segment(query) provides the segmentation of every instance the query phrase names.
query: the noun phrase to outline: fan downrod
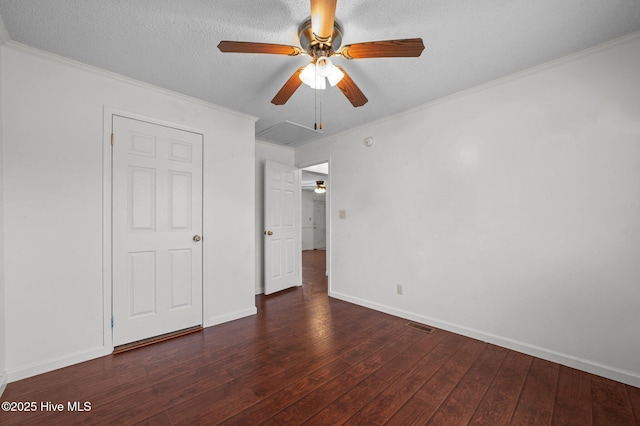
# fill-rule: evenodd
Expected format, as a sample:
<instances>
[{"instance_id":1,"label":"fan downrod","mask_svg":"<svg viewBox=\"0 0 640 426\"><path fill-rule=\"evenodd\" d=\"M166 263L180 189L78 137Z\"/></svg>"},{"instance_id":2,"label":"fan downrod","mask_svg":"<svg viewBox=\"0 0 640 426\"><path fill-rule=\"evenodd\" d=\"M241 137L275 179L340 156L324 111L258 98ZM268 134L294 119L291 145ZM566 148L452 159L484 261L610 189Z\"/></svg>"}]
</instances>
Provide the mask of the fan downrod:
<instances>
[{"instance_id":1,"label":"fan downrod","mask_svg":"<svg viewBox=\"0 0 640 426\"><path fill-rule=\"evenodd\" d=\"M343 30L342 26L336 18L334 21L334 30L332 36L326 40L317 39L312 30L311 18L310 17L301 23L298 29L298 34L300 45L305 52L311 57L316 58L324 52L324 56L329 57L338 50L342 42Z\"/></svg>"}]
</instances>

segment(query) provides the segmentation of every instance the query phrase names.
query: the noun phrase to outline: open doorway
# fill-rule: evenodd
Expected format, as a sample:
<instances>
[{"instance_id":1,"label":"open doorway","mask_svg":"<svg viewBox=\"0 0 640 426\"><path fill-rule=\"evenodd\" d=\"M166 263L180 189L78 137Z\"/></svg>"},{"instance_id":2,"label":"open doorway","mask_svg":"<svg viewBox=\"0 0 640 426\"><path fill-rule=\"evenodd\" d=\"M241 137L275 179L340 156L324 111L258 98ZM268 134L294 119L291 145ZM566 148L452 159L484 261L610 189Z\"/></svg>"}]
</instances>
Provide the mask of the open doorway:
<instances>
[{"instance_id":1,"label":"open doorway","mask_svg":"<svg viewBox=\"0 0 640 426\"><path fill-rule=\"evenodd\" d=\"M322 250L326 249L326 234L327 230L326 221L326 198L329 178L328 171L328 163L325 163L301 169L301 228L302 250Z\"/></svg>"},{"instance_id":2,"label":"open doorway","mask_svg":"<svg viewBox=\"0 0 640 426\"><path fill-rule=\"evenodd\" d=\"M328 199L327 194L329 190L329 165L327 162L307 167L301 169L301 236L302 258L302 270L309 272L309 268L316 269L322 268L321 270L313 272L313 274L322 273L327 277L328 253L327 249L328 237L327 215ZM303 287L305 284L305 277L303 272Z\"/></svg>"}]
</instances>

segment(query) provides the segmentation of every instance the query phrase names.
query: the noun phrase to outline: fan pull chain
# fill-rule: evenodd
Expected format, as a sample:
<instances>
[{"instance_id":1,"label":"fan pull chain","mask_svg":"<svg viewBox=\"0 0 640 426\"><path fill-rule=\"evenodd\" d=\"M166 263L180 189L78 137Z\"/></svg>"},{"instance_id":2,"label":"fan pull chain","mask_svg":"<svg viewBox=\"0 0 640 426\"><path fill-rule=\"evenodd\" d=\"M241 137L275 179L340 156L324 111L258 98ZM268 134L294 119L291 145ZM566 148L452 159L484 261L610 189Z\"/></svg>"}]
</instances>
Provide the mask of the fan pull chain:
<instances>
[{"instance_id":1,"label":"fan pull chain","mask_svg":"<svg viewBox=\"0 0 640 426\"><path fill-rule=\"evenodd\" d=\"M320 93L319 108L319 128L321 131L323 127L322 122L322 99L323 95L324 94Z\"/></svg>"},{"instance_id":2,"label":"fan pull chain","mask_svg":"<svg viewBox=\"0 0 640 426\"><path fill-rule=\"evenodd\" d=\"M317 112L317 89L313 89L314 91L314 130L317 130L318 115Z\"/></svg>"}]
</instances>

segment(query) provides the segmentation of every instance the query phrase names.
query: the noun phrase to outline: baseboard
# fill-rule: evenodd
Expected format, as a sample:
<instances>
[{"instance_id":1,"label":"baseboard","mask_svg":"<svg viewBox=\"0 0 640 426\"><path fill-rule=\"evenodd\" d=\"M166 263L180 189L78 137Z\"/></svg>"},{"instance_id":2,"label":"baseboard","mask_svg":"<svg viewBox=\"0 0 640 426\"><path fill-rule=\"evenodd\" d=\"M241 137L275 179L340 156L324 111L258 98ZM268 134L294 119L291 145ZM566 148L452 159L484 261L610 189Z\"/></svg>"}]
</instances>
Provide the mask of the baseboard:
<instances>
[{"instance_id":1,"label":"baseboard","mask_svg":"<svg viewBox=\"0 0 640 426\"><path fill-rule=\"evenodd\" d=\"M8 383L8 374L5 372L4 371L0 377L0 397L1 397Z\"/></svg>"},{"instance_id":2,"label":"baseboard","mask_svg":"<svg viewBox=\"0 0 640 426\"><path fill-rule=\"evenodd\" d=\"M486 342L509 349L597 375L636 387L640 387L640 374L616 368L533 345L474 329L403 310L346 295L338 292L329 291L329 296L405 319L418 322L468 337Z\"/></svg>"},{"instance_id":3,"label":"baseboard","mask_svg":"<svg viewBox=\"0 0 640 426\"><path fill-rule=\"evenodd\" d=\"M35 363L22 367L8 371L8 382L13 382L30 377L83 362L111 354L113 348L107 348L101 347L68 355L66 356L55 358L41 362Z\"/></svg>"},{"instance_id":4,"label":"baseboard","mask_svg":"<svg viewBox=\"0 0 640 426\"><path fill-rule=\"evenodd\" d=\"M220 324L238 319L249 316L257 314L257 309L254 305L254 307L246 309L233 312L223 315L213 317L209 318L205 321L204 327L208 327Z\"/></svg>"},{"instance_id":5,"label":"baseboard","mask_svg":"<svg viewBox=\"0 0 640 426\"><path fill-rule=\"evenodd\" d=\"M85 351L79 352L72 354L35 363L18 368L10 370L3 375L0 383L12 382L76 364L111 354L114 348L110 347L101 347ZM215 325L256 314L257 308L253 307L247 309L234 312L224 315L209 318L204 326L206 327Z\"/></svg>"}]
</instances>

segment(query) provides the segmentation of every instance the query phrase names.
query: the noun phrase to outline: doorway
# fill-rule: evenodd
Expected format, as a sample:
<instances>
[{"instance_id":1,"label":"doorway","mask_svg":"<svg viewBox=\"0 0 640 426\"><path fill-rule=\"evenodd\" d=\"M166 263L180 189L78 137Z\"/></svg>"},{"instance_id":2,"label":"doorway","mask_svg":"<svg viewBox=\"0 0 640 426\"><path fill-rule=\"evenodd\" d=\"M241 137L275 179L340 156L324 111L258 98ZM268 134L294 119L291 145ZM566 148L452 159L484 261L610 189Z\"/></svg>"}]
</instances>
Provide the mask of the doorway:
<instances>
[{"instance_id":1,"label":"doorway","mask_svg":"<svg viewBox=\"0 0 640 426\"><path fill-rule=\"evenodd\" d=\"M328 223L327 219L329 206L328 200L329 184L329 162L301 168L301 229L303 270L306 262L313 258L314 265L318 266L317 257L324 256L323 260L325 276L328 276L329 253L328 248ZM319 251L323 252L313 255L304 255L309 251ZM303 287L305 283L303 279Z\"/></svg>"}]
</instances>

